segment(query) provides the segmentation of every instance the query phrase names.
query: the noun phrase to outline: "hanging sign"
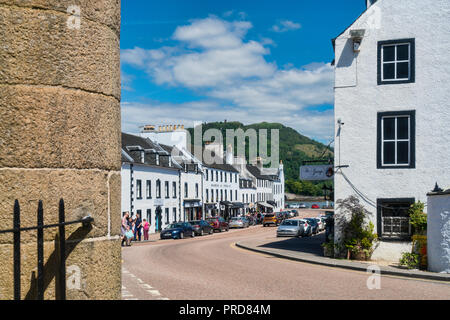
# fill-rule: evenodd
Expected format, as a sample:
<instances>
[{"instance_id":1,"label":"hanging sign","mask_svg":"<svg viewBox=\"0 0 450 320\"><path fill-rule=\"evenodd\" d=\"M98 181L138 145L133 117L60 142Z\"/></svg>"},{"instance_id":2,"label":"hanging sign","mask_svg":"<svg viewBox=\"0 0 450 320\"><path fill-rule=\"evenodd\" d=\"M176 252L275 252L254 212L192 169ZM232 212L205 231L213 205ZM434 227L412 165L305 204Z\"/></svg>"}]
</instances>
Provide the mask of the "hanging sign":
<instances>
[{"instance_id":1,"label":"hanging sign","mask_svg":"<svg viewBox=\"0 0 450 320\"><path fill-rule=\"evenodd\" d=\"M333 178L334 174L334 166L332 165L306 165L300 167L300 180L329 180Z\"/></svg>"}]
</instances>

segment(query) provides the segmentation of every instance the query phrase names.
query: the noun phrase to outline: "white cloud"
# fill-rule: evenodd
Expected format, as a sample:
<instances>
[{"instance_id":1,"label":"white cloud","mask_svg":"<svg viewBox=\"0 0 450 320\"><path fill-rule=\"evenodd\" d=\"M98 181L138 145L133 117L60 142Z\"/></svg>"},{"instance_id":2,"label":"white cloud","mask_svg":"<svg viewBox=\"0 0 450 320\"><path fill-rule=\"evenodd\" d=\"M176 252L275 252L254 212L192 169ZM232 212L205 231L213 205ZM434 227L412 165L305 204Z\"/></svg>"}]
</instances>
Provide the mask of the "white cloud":
<instances>
[{"instance_id":1,"label":"white cloud","mask_svg":"<svg viewBox=\"0 0 450 320\"><path fill-rule=\"evenodd\" d=\"M333 131L334 115L332 110L321 112L314 111L310 112L299 111L295 112L284 110L275 114L272 112L256 112L252 109L238 108L230 106L224 106L212 100L206 100L206 101L175 104L152 101L146 103L128 102L122 102L121 106L122 118L122 131L132 133L139 133L139 127L148 124L183 124L187 127L192 127L194 123L220 121L226 120L231 121L238 121L244 124L248 124L262 122L277 122L295 129L302 134L324 142L330 141L333 136Z\"/></svg>"},{"instance_id":2,"label":"white cloud","mask_svg":"<svg viewBox=\"0 0 450 320\"><path fill-rule=\"evenodd\" d=\"M195 93L205 97L203 101L194 103L166 104L153 101L145 104L129 102L122 103L123 109L124 128L129 130L138 124L143 125L141 115L147 114L152 123L162 122L175 124L180 121L219 121L225 119L251 123L261 121L279 122L297 129L304 134L326 140L333 132L332 111L320 112L313 111L310 107L333 103L333 68L327 63L312 63L301 68L295 68L289 64L283 69L278 68L276 64L267 62L265 58L271 51L264 45L274 45L273 40L262 38L259 42L245 39L248 31L253 25L247 21L226 21L212 15L204 19L192 20L189 25L179 26L171 38L179 43L175 46L148 50L137 47L121 51L121 62L145 71L156 84L190 89ZM285 28L300 28L299 24L284 21L279 25Z\"/></svg>"},{"instance_id":3,"label":"white cloud","mask_svg":"<svg viewBox=\"0 0 450 320\"><path fill-rule=\"evenodd\" d=\"M272 31L280 33L289 31L293 30L297 30L301 28L301 24L288 20L284 20L282 21L281 21L277 24L273 25L271 29Z\"/></svg>"}]
</instances>

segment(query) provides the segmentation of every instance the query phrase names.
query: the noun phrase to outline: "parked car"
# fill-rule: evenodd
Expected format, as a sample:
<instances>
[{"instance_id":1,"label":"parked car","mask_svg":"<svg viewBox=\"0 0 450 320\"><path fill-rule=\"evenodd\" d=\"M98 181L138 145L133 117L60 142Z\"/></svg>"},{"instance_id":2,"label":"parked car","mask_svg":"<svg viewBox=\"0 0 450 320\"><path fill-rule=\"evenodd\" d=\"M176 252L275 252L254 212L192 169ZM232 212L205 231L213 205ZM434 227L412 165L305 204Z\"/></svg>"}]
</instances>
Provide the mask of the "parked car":
<instances>
[{"instance_id":1,"label":"parked car","mask_svg":"<svg viewBox=\"0 0 450 320\"><path fill-rule=\"evenodd\" d=\"M242 217L232 217L230 221L229 222L229 228L248 228L249 226L248 220L246 218Z\"/></svg>"},{"instance_id":2,"label":"parked car","mask_svg":"<svg viewBox=\"0 0 450 320\"><path fill-rule=\"evenodd\" d=\"M307 205L303 203L300 203L299 206L299 208L307 208Z\"/></svg>"},{"instance_id":3,"label":"parked car","mask_svg":"<svg viewBox=\"0 0 450 320\"><path fill-rule=\"evenodd\" d=\"M160 238L161 239L170 239L168 238L177 239L182 239L187 236L194 237L195 237L195 233L193 228L192 225L186 222L176 222L178 223L173 223L171 224L161 231Z\"/></svg>"},{"instance_id":4,"label":"parked car","mask_svg":"<svg viewBox=\"0 0 450 320\"><path fill-rule=\"evenodd\" d=\"M247 216L246 217L248 221L250 226L256 225L257 224L256 217L255 217L251 215Z\"/></svg>"},{"instance_id":5,"label":"parked car","mask_svg":"<svg viewBox=\"0 0 450 320\"><path fill-rule=\"evenodd\" d=\"M300 207L300 205L296 203L292 204L290 204L289 208L295 209L299 209Z\"/></svg>"},{"instance_id":6,"label":"parked car","mask_svg":"<svg viewBox=\"0 0 450 320\"><path fill-rule=\"evenodd\" d=\"M319 232L324 230L325 229L325 225L321 218L319 217L315 217L317 218L313 218L317 221L318 224L318 228Z\"/></svg>"},{"instance_id":7,"label":"parked car","mask_svg":"<svg viewBox=\"0 0 450 320\"><path fill-rule=\"evenodd\" d=\"M313 204L311 207L311 209L320 209L320 206L316 204Z\"/></svg>"},{"instance_id":8,"label":"parked car","mask_svg":"<svg viewBox=\"0 0 450 320\"><path fill-rule=\"evenodd\" d=\"M301 220L297 220L291 219L293 220L286 220L281 223L277 230L277 237L287 236L292 237L300 237L304 235L305 235L305 221Z\"/></svg>"},{"instance_id":9,"label":"parked car","mask_svg":"<svg viewBox=\"0 0 450 320\"><path fill-rule=\"evenodd\" d=\"M263 222L263 226L265 227L271 225L273 225L278 226L281 222L280 217L274 213L268 213L264 215Z\"/></svg>"},{"instance_id":10,"label":"parked car","mask_svg":"<svg viewBox=\"0 0 450 320\"><path fill-rule=\"evenodd\" d=\"M189 222L192 226L195 233L197 235L203 236L205 234L212 234L214 231L213 227L206 221L204 220L195 220L193 221L189 221Z\"/></svg>"},{"instance_id":11,"label":"parked car","mask_svg":"<svg viewBox=\"0 0 450 320\"><path fill-rule=\"evenodd\" d=\"M276 213L276 215L278 219L280 222L280 223L286 219L288 219L289 218L286 213L287 212L278 212L280 213Z\"/></svg>"},{"instance_id":12,"label":"parked car","mask_svg":"<svg viewBox=\"0 0 450 320\"><path fill-rule=\"evenodd\" d=\"M317 234L319 231L319 226L316 219L314 218L308 218L304 219L307 220L309 224L310 226L311 224L312 234Z\"/></svg>"},{"instance_id":13,"label":"parked car","mask_svg":"<svg viewBox=\"0 0 450 320\"><path fill-rule=\"evenodd\" d=\"M218 230L220 232L229 230L229 225L225 220L224 218L220 217L211 217L206 219L206 221L212 226L214 231Z\"/></svg>"},{"instance_id":14,"label":"parked car","mask_svg":"<svg viewBox=\"0 0 450 320\"><path fill-rule=\"evenodd\" d=\"M312 226L307 219L299 219L304 222L303 226L305 231L304 230L304 235L302 236L311 236L313 233Z\"/></svg>"}]
</instances>

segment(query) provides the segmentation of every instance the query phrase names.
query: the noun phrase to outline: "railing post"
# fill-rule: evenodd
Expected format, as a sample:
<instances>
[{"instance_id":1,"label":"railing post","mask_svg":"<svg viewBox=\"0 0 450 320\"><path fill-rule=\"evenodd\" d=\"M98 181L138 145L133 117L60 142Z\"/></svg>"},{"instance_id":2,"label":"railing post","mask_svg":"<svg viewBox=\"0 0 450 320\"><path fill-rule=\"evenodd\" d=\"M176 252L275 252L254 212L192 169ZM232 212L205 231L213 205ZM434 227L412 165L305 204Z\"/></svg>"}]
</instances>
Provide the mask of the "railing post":
<instances>
[{"instance_id":1,"label":"railing post","mask_svg":"<svg viewBox=\"0 0 450 320\"><path fill-rule=\"evenodd\" d=\"M59 227L59 243L60 255L59 278L59 287L60 295L59 300L66 300L66 258L65 253L66 255L65 244L65 211L64 200L60 198L59 207L59 223L61 224Z\"/></svg>"},{"instance_id":2,"label":"railing post","mask_svg":"<svg viewBox=\"0 0 450 320\"><path fill-rule=\"evenodd\" d=\"M43 241L44 243L43 234L43 205L42 200L39 200L38 206L37 219L37 244L38 266L37 291L37 300L44 300L44 250Z\"/></svg>"},{"instance_id":3,"label":"railing post","mask_svg":"<svg viewBox=\"0 0 450 320\"><path fill-rule=\"evenodd\" d=\"M16 198L14 205L14 215L13 219L14 237L14 259L13 257L14 263L14 300L21 300L21 266L20 243L20 206L18 201Z\"/></svg>"}]
</instances>

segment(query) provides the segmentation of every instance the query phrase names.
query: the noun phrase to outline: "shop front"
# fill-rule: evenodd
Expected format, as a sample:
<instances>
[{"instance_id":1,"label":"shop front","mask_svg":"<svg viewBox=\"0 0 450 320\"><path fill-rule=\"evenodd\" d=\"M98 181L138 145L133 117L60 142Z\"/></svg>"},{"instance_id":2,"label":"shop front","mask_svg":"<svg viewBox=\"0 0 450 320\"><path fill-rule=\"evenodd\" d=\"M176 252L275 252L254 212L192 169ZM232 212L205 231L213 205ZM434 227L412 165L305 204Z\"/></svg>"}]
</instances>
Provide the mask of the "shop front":
<instances>
[{"instance_id":1,"label":"shop front","mask_svg":"<svg viewBox=\"0 0 450 320\"><path fill-rule=\"evenodd\" d=\"M197 199L187 199L183 201L184 217L184 221L188 221L199 220L203 219L203 215L202 204L201 200Z\"/></svg>"}]
</instances>

